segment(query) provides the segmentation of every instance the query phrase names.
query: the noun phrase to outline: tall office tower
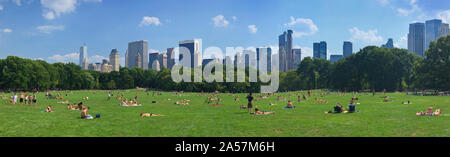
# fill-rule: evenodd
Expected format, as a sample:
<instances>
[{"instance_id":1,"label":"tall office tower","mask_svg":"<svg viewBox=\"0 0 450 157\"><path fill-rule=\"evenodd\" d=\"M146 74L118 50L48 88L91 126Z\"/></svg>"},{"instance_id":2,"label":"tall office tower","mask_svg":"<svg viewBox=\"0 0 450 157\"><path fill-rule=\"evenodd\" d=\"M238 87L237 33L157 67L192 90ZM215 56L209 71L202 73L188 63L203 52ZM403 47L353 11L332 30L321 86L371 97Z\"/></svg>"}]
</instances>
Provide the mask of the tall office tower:
<instances>
[{"instance_id":1,"label":"tall office tower","mask_svg":"<svg viewBox=\"0 0 450 157\"><path fill-rule=\"evenodd\" d=\"M390 37L385 45L384 43L381 47L390 49L394 48L393 39L391 38Z\"/></svg>"},{"instance_id":2,"label":"tall office tower","mask_svg":"<svg viewBox=\"0 0 450 157\"><path fill-rule=\"evenodd\" d=\"M151 69L156 70L153 65L155 65L155 62L159 62L158 58L159 60L159 53L155 52L157 53L150 53L149 56L149 67L151 67ZM159 63L157 64L160 65Z\"/></svg>"},{"instance_id":3,"label":"tall office tower","mask_svg":"<svg viewBox=\"0 0 450 157\"><path fill-rule=\"evenodd\" d=\"M119 55L118 51L117 49L113 49L110 54L109 56L109 60L112 67L112 71L118 71L120 70Z\"/></svg>"},{"instance_id":4,"label":"tall office tower","mask_svg":"<svg viewBox=\"0 0 450 157\"><path fill-rule=\"evenodd\" d=\"M319 42L321 43L313 43L313 57L314 59L319 58L321 58L327 60L327 43L324 41Z\"/></svg>"},{"instance_id":5,"label":"tall office tower","mask_svg":"<svg viewBox=\"0 0 450 157\"><path fill-rule=\"evenodd\" d=\"M320 43L313 43L313 59L320 58Z\"/></svg>"},{"instance_id":6,"label":"tall office tower","mask_svg":"<svg viewBox=\"0 0 450 157\"><path fill-rule=\"evenodd\" d=\"M201 39L195 39L193 40L187 40L181 41L179 42L180 54L179 59L180 61L185 57L181 54L185 53L189 53L190 55L190 65L187 65L187 62L181 63L182 66L194 68L202 65L202 55L201 57L202 49L202 43Z\"/></svg>"},{"instance_id":7,"label":"tall office tower","mask_svg":"<svg viewBox=\"0 0 450 157\"><path fill-rule=\"evenodd\" d=\"M266 67L266 72L271 72L271 68L272 54L272 49L269 47L266 47L262 48L257 48L256 51L257 66L258 70L262 70L260 69L260 65L261 63L261 68L264 67ZM266 59L265 63L262 63L261 57L264 53L266 55Z\"/></svg>"},{"instance_id":8,"label":"tall office tower","mask_svg":"<svg viewBox=\"0 0 450 157\"><path fill-rule=\"evenodd\" d=\"M429 20L425 22L425 50L429 48L429 45L431 41L437 41L437 40L439 36L439 26L440 28L442 24L442 20L436 19L432 19L434 20Z\"/></svg>"},{"instance_id":9,"label":"tall office tower","mask_svg":"<svg viewBox=\"0 0 450 157\"><path fill-rule=\"evenodd\" d=\"M170 69L175 65L175 55L174 48L167 48L167 68Z\"/></svg>"},{"instance_id":10,"label":"tall office tower","mask_svg":"<svg viewBox=\"0 0 450 157\"><path fill-rule=\"evenodd\" d=\"M293 38L292 40L293 31L291 30L286 31L282 34L279 37L279 47L280 71L284 71L285 72L288 70L293 69L294 64L293 63L293 50L292 52L293 44Z\"/></svg>"},{"instance_id":11,"label":"tall office tower","mask_svg":"<svg viewBox=\"0 0 450 157\"><path fill-rule=\"evenodd\" d=\"M84 58L82 65L82 69L84 70L88 70L88 65L89 67L88 62L88 58Z\"/></svg>"},{"instance_id":12,"label":"tall office tower","mask_svg":"<svg viewBox=\"0 0 450 157\"><path fill-rule=\"evenodd\" d=\"M87 59L88 55L87 54L87 47L86 45L82 45L84 46L80 47L79 60L79 65L83 68L81 69L86 69L89 67L85 66L84 65L84 59Z\"/></svg>"},{"instance_id":13,"label":"tall office tower","mask_svg":"<svg viewBox=\"0 0 450 157\"><path fill-rule=\"evenodd\" d=\"M129 61L128 56L128 49L126 50L125 59L125 67L128 67L128 59Z\"/></svg>"},{"instance_id":14,"label":"tall office tower","mask_svg":"<svg viewBox=\"0 0 450 157\"><path fill-rule=\"evenodd\" d=\"M101 65L102 67L101 63L95 63L95 71L101 72Z\"/></svg>"},{"instance_id":15,"label":"tall office tower","mask_svg":"<svg viewBox=\"0 0 450 157\"><path fill-rule=\"evenodd\" d=\"M327 60L327 43L325 41L321 41L320 44L320 50L319 48L320 52L320 58Z\"/></svg>"},{"instance_id":16,"label":"tall office tower","mask_svg":"<svg viewBox=\"0 0 450 157\"><path fill-rule=\"evenodd\" d=\"M301 57L301 49L300 48L296 49L293 49L294 58L293 56L294 60L294 62L293 62L295 67L298 67L298 64L300 64L302 58Z\"/></svg>"},{"instance_id":17,"label":"tall office tower","mask_svg":"<svg viewBox=\"0 0 450 157\"><path fill-rule=\"evenodd\" d=\"M128 59L127 63L127 67L130 68L135 67L139 67L144 69L148 69L148 41L144 40L139 40L141 41L136 41L128 43L128 55L127 59ZM141 60L137 61L136 59L139 53Z\"/></svg>"},{"instance_id":18,"label":"tall office tower","mask_svg":"<svg viewBox=\"0 0 450 157\"><path fill-rule=\"evenodd\" d=\"M425 24L423 23L413 23L409 25L408 42L408 51L414 53L419 56L424 57L425 45Z\"/></svg>"},{"instance_id":19,"label":"tall office tower","mask_svg":"<svg viewBox=\"0 0 450 157\"><path fill-rule=\"evenodd\" d=\"M167 68L167 53L165 52L161 54L158 54L158 61L160 65L160 69Z\"/></svg>"},{"instance_id":20,"label":"tall office tower","mask_svg":"<svg viewBox=\"0 0 450 157\"><path fill-rule=\"evenodd\" d=\"M137 56L135 56L135 60L134 61L136 65L142 65L142 58L140 53L137 53ZM143 67L141 66L136 66L141 68Z\"/></svg>"},{"instance_id":21,"label":"tall office tower","mask_svg":"<svg viewBox=\"0 0 450 157\"><path fill-rule=\"evenodd\" d=\"M345 57L350 56L353 52L353 46L351 42L349 41L344 41L343 48L343 56Z\"/></svg>"},{"instance_id":22,"label":"tall office tower","mask_svg":"<svg viewBox=\"0 0 450 157\"><path fill-rule=\"evenodd\" d=\"M343 55L330 55L330 62L334 63L335 62L336 62L344 57Z\"/></svg>"},{"instance_id":23,"label":"tall office tower","mask_svg":"<svg viewBox=\"0 0 450 157\"><path fill-rule=\"evenodd\" d=\"M439 33L439 37L443 37L444 35L444 37L448 35L449 33L450 35L450 31L449 24L443 23L442 23L439 28L438 35Z\"/></svg>"}]
</instances>

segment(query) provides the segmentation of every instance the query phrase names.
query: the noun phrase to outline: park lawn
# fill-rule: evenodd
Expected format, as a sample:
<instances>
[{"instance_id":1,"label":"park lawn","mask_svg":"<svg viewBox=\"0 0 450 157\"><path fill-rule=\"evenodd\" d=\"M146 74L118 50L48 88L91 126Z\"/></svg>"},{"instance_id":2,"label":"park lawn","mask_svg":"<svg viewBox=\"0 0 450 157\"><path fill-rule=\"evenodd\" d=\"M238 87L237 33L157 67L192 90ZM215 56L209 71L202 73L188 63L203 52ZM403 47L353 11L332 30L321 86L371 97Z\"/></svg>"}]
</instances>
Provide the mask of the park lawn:
<instances>
[{"instance_id":1,"label":"park lawn","mask_svg":"<svg viewBox=\"0 0 450 157\"><path fill-rule=\"evenodd\" d=\"M180 97L171 92L164 92L159 96L153 96L153 91L147 95L145 91L137 90L130 90L124 91L127 98L134 98L137 91L139 96L139 102L144 105L140 107L121 107L116 99L117 91L115 91L111 101L107 101L107 91L71 91L63 100L68 100L71 104L81 102L83 97L88 96L89 100L83 101L85 105L91 108L87 113L92 115L101 114L101 118L92 120L79 119L81 111L73 111L67 110L67 104L56 104L57 100L46 99L43 92L38 94L38 103L33 105L15 104L9 104L5 98L0 101L0 137L7 137L231 137L388 137L450 137L450 97L444 96L415 96L402 93L385 93L392 98L393 102L383 102L384 94L378 93L375 97L370 94L358 94L359 104L356 108L360 113L344 114L325 114L324 112L331 110L338 101L346 105L352 97L352 93L348 93L344 96L340 96L336 93L331 93L326 97L319 97L320 91L313 91L313 95L306 101L297 102L296 92L291 92L290 100L294 101L295 109L281 109L288 103L284 101L276 101L276 95L253 103L264 111L276 111L274 115L251 115L239 107L247 104L246 94L238 94L240 99L236 104L234 96L229 94L218 94L224 101L222 106L215 106L207 105L205 101L210 95L197 93L185 93ZM444 116L416 116L415 113L423 111L430 106L441 108ZM161 117L140 117L139 113L150 113L166 115ZM189 105L185 106L174 105L175 100L181 101L185 99L190 99ZM52 105L56 112L52 113L39 112L45 110L47 105ZM329 100L328 104L321 104L313 101L314 98ZM401 104L401 101L411 100L412 104L407 105ZM277 95L288 97L288 93L281 93ZM4 97L12 94L0 93ZM270 102L278 105L268 106ZM51 93L56 96L56 91ZM61 92L64 97L65 92Z\"/></svg>"}]
</instances>

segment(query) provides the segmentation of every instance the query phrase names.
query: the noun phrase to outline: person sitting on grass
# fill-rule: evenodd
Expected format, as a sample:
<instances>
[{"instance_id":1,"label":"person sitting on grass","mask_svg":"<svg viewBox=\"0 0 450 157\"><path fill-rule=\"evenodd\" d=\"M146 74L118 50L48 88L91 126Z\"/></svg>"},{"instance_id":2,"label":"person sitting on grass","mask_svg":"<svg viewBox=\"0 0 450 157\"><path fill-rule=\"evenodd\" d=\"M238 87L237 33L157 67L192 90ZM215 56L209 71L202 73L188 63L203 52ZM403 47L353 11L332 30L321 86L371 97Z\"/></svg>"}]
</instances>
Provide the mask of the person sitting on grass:
<instances>
[{"instance_id":1,"label":"person sitting on grass","mask_svg":"<svg viewBox=\"0 0 450 157\"><path fill-rule=\"evenodd\" d=\"M50 105L46 108L45 112L55 112L54 109L53 111L51 105Z\"/></svg>"},{"instance_id":2,"label":"person sitting on grass","mask_svg":"<svg viewBox=\"0 0 450 157\"><path fill-rule=\"evenodd\" d=\"M140 116L143 117L147 117L160 116L164 116L162 115L158 115L150 113L141 113Z\"/></svg>"},{"instance_id":3,"label":"person sitting on grass","mask_svg":"<svg viewBox=\"0 0 450 157\"><path fill-rule=\"evenodd\" d=\"M286 107L284 108L295 108L293 105L292 101L288 101L288 103Z\"/></svg>"},{"instance_id":4,"label":"person sitting on grass","mask_svg":"<svg viewBox=\"0 0 450 157\"><path fill-rule=\"evenodd\" d=\"M93 119L93 117L92 116L87 114L88 109L85 107L82 108L81 117L83 119Z\"/></svg>"},{"instance_id":5,"label":"person sitting on grass","mask_svg":"<svg viewBox=\"0 0 450 157\"><path fill-rule=\"evenodd\" d=\"M325 113L341 113L344 111L343 106L341 103L336 103L338 104L334 107L333 108L334 112L333 111L329 111Z\"/></svg>"},{"instance_id":6,"label":"person sitting on grass","mask_svg":"<svg viewBox=\"0 0 450 157\"><path fill-rule=\"evenodd\" d=\"M355 102L351 102L349 105L347 112L348 111L350 113L351 113L355 112L356 108L355 104L353 103Z\"/></svg>"},{"instance_id":7,"label":"person sitting on grass","mask_svg":"<svg viewBox=\"0 0 450 157\"><path fill-rule=\"evenodd\" d=\"M68 110L72 110L73 108L71 104L67 104L67 108Z\"/></svg>"},{"instance_id":8,"label":"person sitting on grass","mask_svg":"<svg viewBox=\"0 0 450 157\"><path fill-rule=\"evenodd\" d=\"M255 106L255 112L252 114L258 115L273 114L275 114L275 112L261 111L257 108Z\"/></svg>"},{"instance_id":9,"label":"person sitting on grass","mask_svg":"<svg viewBox=\"0 0 450 157\"><path fill-rule=\"evenodd\" d=\"M389 98L390 97L386 96L385 95L384 102L389 102Z\"/></svg>"}]
</instances>

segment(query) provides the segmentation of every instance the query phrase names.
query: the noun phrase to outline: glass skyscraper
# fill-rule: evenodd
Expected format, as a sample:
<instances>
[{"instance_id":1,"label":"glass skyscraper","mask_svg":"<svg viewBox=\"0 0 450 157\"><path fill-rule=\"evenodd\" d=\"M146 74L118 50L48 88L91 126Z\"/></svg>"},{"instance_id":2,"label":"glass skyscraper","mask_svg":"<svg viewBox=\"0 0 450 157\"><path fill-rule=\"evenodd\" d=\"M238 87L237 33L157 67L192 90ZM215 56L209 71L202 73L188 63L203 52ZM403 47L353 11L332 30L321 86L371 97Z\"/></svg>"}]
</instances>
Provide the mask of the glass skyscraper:
<instances>
[{"instance_id":1,"label":"glass skyscraper","mask_svg":"<svg viewBox=\"0 0 450 157\"><path fill-rule=\"evenodd\" d=\"M349 56L353 53L352 42L348 41L345 41L343 45L343 56L345 57Z\"/></svg>"},{"instance_id":2,"label":"glass skyscraper","mask_svg":"<svg viewBox=\"0 0 450 157\"><path fill-rule=\"evenodd\" d=\"M321 58L327 60L327 43L324 41L319 42L321 43L313 43L313 57L314 59L319 58Z\"/></svg>"},{"instance_id":3,"label":"glass skyscraper","mask_svg":"<svg viewBox=\"0 0 450 157\"><path fill-rule=\"evenodd\" d=\"M425 45L425 24L423 23L418 23L420 22L416 23L410 24L409 28L408 39L408 51L409 51L418 55L422 57L424 57Z\"/></svg>"},{"instance_id":4,"label":"glass skyscraper","mask_svg":"<svg viewBox=\"0 0 450 157\"><path fill-rule=\"evenodd\" d=\"M126 60L127 58L127 67L130 68L135 67L139 67L144 69L148 69L149 64L148 63L148 41L144 40L139 40L141 41L136 41L128 43L128 48L127 55Z\"/></svg>"}]
</instances>

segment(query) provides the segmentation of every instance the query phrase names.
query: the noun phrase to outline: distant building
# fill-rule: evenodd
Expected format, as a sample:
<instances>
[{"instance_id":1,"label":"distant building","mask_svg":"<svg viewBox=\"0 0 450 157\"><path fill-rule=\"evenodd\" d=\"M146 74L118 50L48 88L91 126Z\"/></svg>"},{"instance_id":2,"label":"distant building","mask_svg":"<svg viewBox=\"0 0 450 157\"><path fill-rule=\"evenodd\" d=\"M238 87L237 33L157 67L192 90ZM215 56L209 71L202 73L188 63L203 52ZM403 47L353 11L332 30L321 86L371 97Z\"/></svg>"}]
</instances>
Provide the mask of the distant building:
<instances>
[{"instance_id":1,"label":"distant building","mask_svg":"<svg viewBox=\"0 0 450 157\"><path fill-rule=\"evenodd\" d=\"M244 50L243 53L244 57L245 67L250 67L254 69L257 69L257 65L256 52L255 52L251 50Z\"/></svg>"},{"instance_id":2,"label":"distant building","mask_svg":"<svg viewBox=\"0 0 450 157\"><path fill-rule=\"evenodd\" d=\"M391 39L390 37L385 45L384 43L381 47L390 49L394 48L394 45L392 37Z\"/></svg>"},{"instance_id":3,"label":"distant building","mask_svg":"<svg viewBox=\"0 0 450 157\"><path fill-rule=\"evenodd\" d=\"M160 65L160 69L167 68L167 60L168 62L167 57L167 53L161 53L163 54L158 54L158 61Z\"/></svg>"},{"instance_id":4,"label":"distant building","mask_svg":"<svg viewBox=\"0 0 450 157\"><path fill-rule=\"evenodd\" d=\"M292 30L288 30L279 36L279 61L280 67L279 65L280 71L286 72L291 69L295 69L297 67L294 67L294 57L292 49L293 49L293 32Z\"/></svg>"},{"instance_id":5,"label":"distant building","mask_svg":"<svg viewBox=\"0 0 450 157\"><path fill-rule=\"evenodd\" d=\"M272 49L269 47L264 47L262 48L257 48L256 50L257 66L258 70L261 70L262 67L266 67L266 72L271 72L271 71ZM262 64L262 62L261 57L264 53L266 57L265 56L266 60L264 64ZM261 65L261 66L260 68L260 63Z\"/></svg>"},{"instance_id":6,"label":"distant building","mask_svg":"<svg viewBox=\"0 0 450 157\"><path fill-rule=\"evenodd\" d=\"M180 41L179 43L180 53L179 60L181 65L185 67L189 67L193 68L198 67L202 65L202 55L201 57L202 49L202 41L199 39L195 39L193 40L188 40ZM188 53L190 54L190 58L186 58L187 60L183 61L184 58L183 53ZM189 59L190 60L190 64L188 66Z\"/></svg>"},{"instance_id":7,"label":"distant building","mask_svg":"<svg viewBox=\"0 0 450 157\"><path fill-rule=\"evenodd\" d=\"M127 63L126 61L127 65L126 67L130 68L135 67L139 67L144 69L148 69L148 41L144 40L139 40L141 41L136 41L128 43L128 48L126 57ZM141 58L138 60L136 59Z\"/></svg>"},{"instance_id":8,"label":"distant building","mask_svg":"<svg viewBox=\"0 0 450 157\"><path fill-rule=\"evenodd\" d=\"M314 59L319 58L321 58L327 60L327 43L324 41L319 42L321 43L313 43L313 57Z\"/></svg>"},{"instance_id":9,"label":"distant building","mask_svg":"<svg viewBox=\"0 0 450 157\"><path fill-rule=\"evenodd\" d=\"M335 62L336 62L344 57L343 55L330 55L330 62L334 63Z\"/></svg>"},{"instance_id":10,"label":"distant building","mask_svg":"<svg viewBox=\"0 0 450 157\"><path fill-rule=\"evenodd\" d=\"M82 45L84 46L80 47L79 60L79 65L83 68L81 69L87 70L88 68L88 64L86 67L85 59L87 63L88 54L87 53L87 47L86 45Z\"/></svg>"},{"instance_id":11,"label":"distant building","mask_svg":"<svg viewBox=\"0 0 450 157\"><path fill-rule=\"evenodd\" d=\"M170 69L175 65L175 55L174 48L167 48L167 68Z\"/></svg>"},{"instance_id":12,"label":"distant building","mask_svg":"<svg viewBox=\"0 0 450 157\"><path fill-rule=\"evenodd\" d=\"M437 40L440 36L441 35L439 30L442 29L443 25L442 20L438 19L432 19L434 20L429 20L425 22L425 50L427 50L431 41L437 41ZM448 29L448 24L447 27Z\"/></svg>"},{"instance_id":13,"label":"distant building","mask_svg":"<svg viewBox=\"0 0 450 157\"><path fill-rule=\"evenodd\" d=\"M409 25L408 42L408 51L414 53L419 56L424 57L425 45L425 24L423 23L414 23Z\"/></svg>"},{"instance_id":14,"label":"distant building","mask_svg":"<svg viewBox=\"0 0 450 157\"><path fill-rule=\"evenodd\" d=\"M159 65L159 60L158 60L159 58L159 53L150 53L149 56L149 67L151 67L151 69L156 70L158 69L154 66L156 61L157 62L158 62L158 68L161 68L159 67L160 63Z\"/></svg>"},{"instance_id":15,"label":"distant building","mask_svg":"<svg viewBox=\"0 0 450 157\"><path fill-rule=\"evenodd\" d=\"M155 60L152 64L151 68L154 70L159 71L161 70L160 64L158 60Z\"/></svg>"},{"instance_id":16,"label":"distant building","mask_svg":"<svg viewBox=\"0 0 450 157\"><path fill-rule=\"evenodd\" d=\"M82 65L82 69L84 70L88 70L88 58L84 58Z\"/></svg>"},{"instance_id":17,"label":"distant building","mask_svg":"<svg viewBox=\"0 0 450 157\"><path fill-rule=\"evenodd\" d=\"M298 67L298 66L301 62L302 58L301 53L301 49L299 48L297 49L293 49L294 59L294 66L297 67Z\"/></svg>"},{"instance_id":18,"label":"distant building","mask_svg":"<svg viewBox=\"0 0 450 157\"><path fill-rule=\"evenodd\" d=\"M109 57L110 63L112 67L112 71L119 71L120 69L119 53L118 53L117 49L113 49L110 54Z\"/></svg>"},{"instance_id":19,"label":"distant building","mask_svg":"<svg viewBox=\"0 0 450 157\"><path fill-rule=\"evenodd\" d=\"M106 64L102 64L101 67L101 72L111 72L113 69L112 65Z\"/></svg>"},{"instance_id":20,"label":"distant building","mask_svg":"<svg viewBox=\"0 0 450 157\"><path fill-rule=\"evenodd\" d=\"M351 55L352 53L353 55L353 47L352 42L348 41L345 41L343 45L343 56L346 57Z\"/></svg>"}]
</instances>

